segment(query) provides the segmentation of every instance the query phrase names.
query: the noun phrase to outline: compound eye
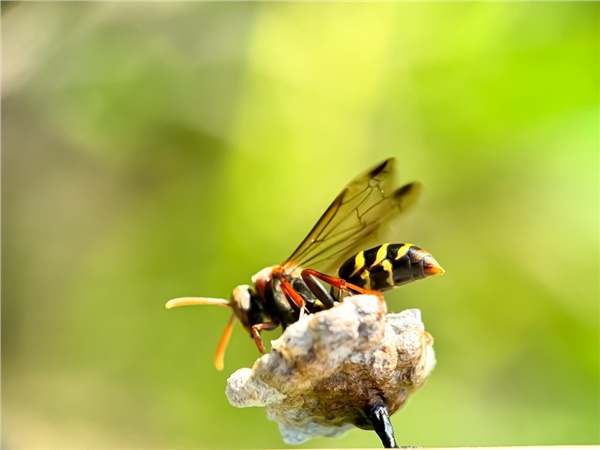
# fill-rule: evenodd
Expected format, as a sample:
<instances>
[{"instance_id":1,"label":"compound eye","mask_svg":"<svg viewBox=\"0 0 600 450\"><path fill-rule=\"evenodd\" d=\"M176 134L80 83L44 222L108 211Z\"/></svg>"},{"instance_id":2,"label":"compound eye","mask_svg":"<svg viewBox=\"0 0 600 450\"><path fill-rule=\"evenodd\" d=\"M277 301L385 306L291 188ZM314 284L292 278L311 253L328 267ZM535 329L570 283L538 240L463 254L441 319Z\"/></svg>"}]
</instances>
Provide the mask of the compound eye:
<instances>
[{"instance_id":1,"label":"compound eye","mask_svg":"<svg viewBox=\"0 0 600 450\"><path fill-rule=\"evenodd\" d=\"M240 285L235 288L232 293L232 298L230 304L236 315L246 329L250 330L250 327L256 322L252 322L251 317L254 313L255 305L252 299L256 294L254 286L244 285Z\"/></svg>"},{"instance_id":2,"label":"compound eye","mask_svg":"<svg viewBox=\"0 0 600 450\"><path fill-rule=\"evenodd\" d=\"M232 298L233 302L239 309L243 311L247 311L250 307L251 295L251 287L248 285L241 285L234 288L232 294Z\"/></svg>"}]
</instances>

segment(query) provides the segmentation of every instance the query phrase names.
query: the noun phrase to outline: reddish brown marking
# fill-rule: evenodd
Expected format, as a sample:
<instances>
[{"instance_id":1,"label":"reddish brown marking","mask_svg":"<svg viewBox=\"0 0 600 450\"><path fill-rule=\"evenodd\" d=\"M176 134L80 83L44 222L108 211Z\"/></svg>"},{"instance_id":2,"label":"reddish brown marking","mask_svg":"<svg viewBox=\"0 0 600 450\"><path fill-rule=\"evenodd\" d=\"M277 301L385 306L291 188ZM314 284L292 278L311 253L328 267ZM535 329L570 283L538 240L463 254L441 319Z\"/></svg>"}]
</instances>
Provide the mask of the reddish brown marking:
<instances>
[{"instance_id":1,"label":"reddish brown marking","mask_svg":"<svg viewBox=\"0 0 600 450\"><path fill-rule=\"evenodd\" d=\"M254 281L254 283L255 287L260 297L263 298L265 297L265 293L267 284L270 282L270 278L259 278ZM276 267L271 274L273 277L273 273L278 269Z\"/></svg>"}]
</instances>

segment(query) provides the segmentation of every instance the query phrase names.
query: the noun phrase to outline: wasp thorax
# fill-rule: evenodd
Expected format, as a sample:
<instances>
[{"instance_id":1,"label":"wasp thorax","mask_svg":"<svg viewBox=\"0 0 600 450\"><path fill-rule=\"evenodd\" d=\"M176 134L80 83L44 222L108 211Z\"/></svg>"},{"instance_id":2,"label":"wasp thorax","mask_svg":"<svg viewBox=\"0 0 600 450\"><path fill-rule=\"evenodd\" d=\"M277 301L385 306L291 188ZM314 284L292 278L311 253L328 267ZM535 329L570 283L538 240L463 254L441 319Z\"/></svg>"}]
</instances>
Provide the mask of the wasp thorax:
<instances>
[{"instance_id":1,"label":"wasp thorax","mask_svg":"<svg viewBox=\"0 0 600 450\"><path fill-rule=\"evenodd\" d=\"M255 287L258 294L264 297L267 286L271 281L274 268L276 267L275 266L267 267L261 270L254 275L251 279Z\"/></svg>"}]
</instances>

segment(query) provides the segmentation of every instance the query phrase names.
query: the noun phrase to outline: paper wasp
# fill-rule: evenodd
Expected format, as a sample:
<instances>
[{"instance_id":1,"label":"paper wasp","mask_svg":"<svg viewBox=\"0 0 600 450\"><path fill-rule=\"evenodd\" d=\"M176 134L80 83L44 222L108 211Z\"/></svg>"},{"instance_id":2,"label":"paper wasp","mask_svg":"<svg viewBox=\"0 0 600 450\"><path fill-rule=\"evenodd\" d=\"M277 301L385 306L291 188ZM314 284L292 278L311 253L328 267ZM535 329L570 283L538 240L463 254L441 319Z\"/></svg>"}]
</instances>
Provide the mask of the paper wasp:
<instances>
[{"instance_id":1,"label":"paper wasp","mask_svg":"<svg viewBox=\"0 0 600 450\"><path fill-rule=\"evenodd\" d=\"M380 292L432 275L443 273L443 269L429 253L411 244L383 244L367 250L358 251L371 241L380 227L412 205L418 196L421 186L419 182L412 182L394 190L394 159L390 158L367 172L353 179L335 199L300 245L286 261L277 266L265 268L251 278L253 285L239 285L233 291L230 300L209 298L184 297L171 300L166 304L167 308L188 305L217 305L230 307L233 312L217 348L215 366L222 371L224 354L236 317L254 339L260 352L264 353L265 349L259 333L264 330L273 330L280 325L284 329L304 315L330 308L345 296L357 294L374 294L382 298ZM333 270L337 270L336 276L328 275ZM322 283L332 287L328 291Z\"/></svg>"}]
</instances>

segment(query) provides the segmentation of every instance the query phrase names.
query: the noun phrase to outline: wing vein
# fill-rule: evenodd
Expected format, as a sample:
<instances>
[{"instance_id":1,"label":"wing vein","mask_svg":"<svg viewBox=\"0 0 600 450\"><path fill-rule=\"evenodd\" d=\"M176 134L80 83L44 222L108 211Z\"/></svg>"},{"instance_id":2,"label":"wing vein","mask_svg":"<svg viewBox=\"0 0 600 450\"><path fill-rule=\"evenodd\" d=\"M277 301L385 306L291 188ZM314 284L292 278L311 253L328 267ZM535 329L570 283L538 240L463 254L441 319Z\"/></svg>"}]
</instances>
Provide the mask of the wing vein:
<instances>
[{"instance_id":1,"label":"wing vein","mask_svg":"<svg viewBox=\"0 0 600 450\"><path fill-rule=\"evenodd\" d=\"M299 246L283 264L288 273L300 267L315 268L326 271L338 266L346 258L366 244L384 224L413 204L419 192L419 183L412 183L394 190L394 159L388 159L375 168L353 179L335 199Z\"/></svg>"}]
</instances>

